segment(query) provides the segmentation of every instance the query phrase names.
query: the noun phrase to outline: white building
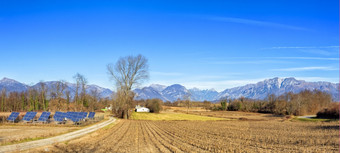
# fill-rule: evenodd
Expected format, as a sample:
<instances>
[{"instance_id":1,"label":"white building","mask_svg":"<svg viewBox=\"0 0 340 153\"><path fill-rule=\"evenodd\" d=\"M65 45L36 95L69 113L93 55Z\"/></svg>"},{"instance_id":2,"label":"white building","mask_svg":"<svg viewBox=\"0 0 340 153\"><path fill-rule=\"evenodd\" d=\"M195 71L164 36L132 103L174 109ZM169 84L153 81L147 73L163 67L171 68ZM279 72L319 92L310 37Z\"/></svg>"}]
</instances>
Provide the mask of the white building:
<instances>
[{"instance_id":1,"label":"white building","mask_svg":"<svg viewBox=\"0 0 340 153\"><path fill-rule=\"evenodd\" d=\"M135 108L135 111L138 112L150 112L150 110L148 108L140 106L141 105L137 105Z\"/></svg>"}]
</instances>

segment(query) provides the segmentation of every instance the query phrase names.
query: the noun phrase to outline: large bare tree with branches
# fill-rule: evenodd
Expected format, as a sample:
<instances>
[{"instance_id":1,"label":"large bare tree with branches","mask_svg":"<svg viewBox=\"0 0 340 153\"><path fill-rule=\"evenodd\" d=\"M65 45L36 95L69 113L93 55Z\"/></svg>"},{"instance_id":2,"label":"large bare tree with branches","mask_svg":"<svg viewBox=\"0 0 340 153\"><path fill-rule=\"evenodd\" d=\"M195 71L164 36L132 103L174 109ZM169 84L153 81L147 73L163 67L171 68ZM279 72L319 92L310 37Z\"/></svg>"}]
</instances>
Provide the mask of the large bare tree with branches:
<instances>
[{"instance_id":1,"label":"large bare tree with branches","mask_svg":"<svg viewBox=\"0 0 340 153\"><path fill-rule=\"evenodd\" d=\"M111 79L114 80L116 85L117 91L114 102L118 103L113 105L114 106L119 107L119 111L115 108L111 110L117 110L117 112L115 112L117 115L126 119L130 117L129 109L133 107L132 104L134 96L134 94L131 90L137 85L139 85L144 81L149 78L148 67L148 61L145 57L141 55L136 55L138 56L128 56L120 58L115 64L108 64L107 67L108 73ZM117 106L117 104L121 105Z\"/></svg>"},{"instance_id":2,"label":"large bare tree with branches","mask_svg":"<svg viewBox=\"0 0 340 153\"><path fill-rule=\"evenodd\" d=\"M78 73L72 77L75 79L76 83L75 99L74 100L78 106L80 103L82 107L85 106L87 106L86 91L87 84L88 82L84 75L82 75ZM80 99L79 96L79 90L81 86Z\"/></svg>"}]
</instances>

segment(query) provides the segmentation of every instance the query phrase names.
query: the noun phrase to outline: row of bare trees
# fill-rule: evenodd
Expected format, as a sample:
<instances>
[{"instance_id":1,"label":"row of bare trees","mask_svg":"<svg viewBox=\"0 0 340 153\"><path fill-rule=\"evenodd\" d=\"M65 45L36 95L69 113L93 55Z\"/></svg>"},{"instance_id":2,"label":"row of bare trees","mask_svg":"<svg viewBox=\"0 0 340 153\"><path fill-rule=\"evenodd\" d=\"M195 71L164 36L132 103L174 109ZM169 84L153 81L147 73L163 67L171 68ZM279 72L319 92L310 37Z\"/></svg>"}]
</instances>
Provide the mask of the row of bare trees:
<instances>
[{"instance_id":1,"label":"row of bare trees","mask_svg":"<svg viewBox=\"0 0 340 153\"><path fill-rule=\"evenodd\" d=\"M1 91L0 97L1 103L0 107L0 111L4 112L7 111L82 111L86 110L93 111L98 110L105 107L110 103L110 99L104 99L100 98L97 90L94 90L89 93L86 93L87 83L87 79L81 74L77 73L74 77L75 81L75 91L69 91L72 90L65 81L58 81L51 83L49 87L44 81L40 81L37 86L29 88L27 91L19 92L7 92L5 88ZM74 93L74 96L70 96L72 92Z\"/></svg>"},{"instance_id":2,"label":"row of bare trees","mask_svg":"<svg viewBox=\"0 0 340 153\"><path fill-rule=\"evenodd\" d=\"M290 92L279 96L276 96L272 94L268 96L266 100L257 100L249 99L242 97L238 99L225 99L220 102L221 106L215 106L210 109L214 110L228 110L235 111L256 112L271 113L281 115L304 115L315 114L319 111L329 106L332 102L332 98L330 94L317 90L312 91L308 90L304 90L299 93L294 93Z\"/></svg>"}]
</instances>

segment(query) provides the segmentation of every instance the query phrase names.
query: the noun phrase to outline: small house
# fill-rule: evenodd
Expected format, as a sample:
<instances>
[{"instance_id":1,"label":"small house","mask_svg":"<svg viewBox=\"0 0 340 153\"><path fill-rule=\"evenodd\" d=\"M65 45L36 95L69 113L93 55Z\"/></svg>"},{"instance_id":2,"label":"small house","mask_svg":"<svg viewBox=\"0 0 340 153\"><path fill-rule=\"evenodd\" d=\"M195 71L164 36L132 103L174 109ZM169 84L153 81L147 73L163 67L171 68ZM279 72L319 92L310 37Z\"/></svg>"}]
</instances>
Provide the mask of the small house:
<instances>
[{"instance_id":1,"label":"small house","mask_svg":"<svg viewBox=\"0 0 340 153\"><path fill-rule=\"evenodd\" d=\"M141 105L137 105L135 108L135 111L138 112L150 112L150 110L148 108L140 106Z\"/></svg>"}]
</instances>

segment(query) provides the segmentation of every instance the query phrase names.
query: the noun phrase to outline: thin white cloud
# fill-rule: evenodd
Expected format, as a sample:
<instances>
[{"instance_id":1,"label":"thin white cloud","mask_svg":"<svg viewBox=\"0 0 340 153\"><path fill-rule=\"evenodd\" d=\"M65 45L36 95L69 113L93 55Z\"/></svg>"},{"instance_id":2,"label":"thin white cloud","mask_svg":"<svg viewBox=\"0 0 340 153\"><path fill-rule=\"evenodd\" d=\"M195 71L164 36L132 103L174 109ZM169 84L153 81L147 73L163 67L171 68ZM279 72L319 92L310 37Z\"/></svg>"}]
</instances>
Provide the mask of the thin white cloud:
<instances>
[{"instance_id":1,"label":"thin white cloud","mask_svg":"<svg viewBox=\"0 0 340 153\"><path fill-rule=\"evenodd\" d=\"M256 60L248 61L250 60L240 61L241 60L233 61L228 60L226 61L213 61L208 64L268 64L279 63L284 64L291 63L291 62L280 60L282 61L278 60Z\"/></svg>"},{"instance_id":2,"label":"thin white cloud","mask_svg":"<svg viewBox=\"0 0 340 153\"><path fill-rule=\"evenodd\" d=\"M335 78L321 77L294 77L298 80L304 80L308 82L316 82L323 81L335 83L339 83L339 78Z\"/></svg>"},{"instance_id":3,"label":"thin white cloud","mask_svg":"<svg viewBox=\"0 0 340 153\"><path fill-rule=\"evenodd\" d=\"M339 50L339 46L278 46L280 47L275 47L263 48L260 50L282 50L287 51L287 49L295 52L296 51L312 54L323 55L328 56L338 54Z\"/></svg>"},{"instance_id":4,"label":"thin white cloud","mask_svg":"<svg viewBox=\"0 0 340 153\"><path fill-rule=\"evenodd\" d=\"M209 17L210 20L221 21L226 22L237 23L251 25L261 26L272 27L288 29L297 30L309 31L309 29L304 28L296 26L289 25L277 23L265 21L256 20L240 18L228 17Z\"/></svg>"},{"instance_id":5,"label":"thin white cloud","mask_svg":"<svg viewBox=\"0 0 340 153\"><path fill-rule=\"evenodd\" d=\"M262 48L263 49L318 49L333 48L339 48L339 46L278 46L276 47Z\"/></svg>"},{"instance_id":6,"label":"thin white cloud","mask_svg":"<svg viewBox=\"0 0 340 153\"><path fill-rule=\"evenodd\" d=\"M330 71L334 70L338 70L337 68L329 67L296 67L292 68L288 68L276 69L272 69L275 71L308 71L319 70Z\"/></svg>"},{"instance_id":7,"label":"thin white cloud","mask_svg":"<svg viewBox=\"0 0 340 153\"><path fill-rule=\"evenodd\" d=\"M183 74L182 73L172 72L156 72L152 71L151 73L150 71L151 75L168 76L182 76Z\"/></svg>"},{"instance_id":8,"label":"thin white cloud","mask_svg":"<svg viewBox=\"0 0 340 153\"><path fill-rule=\"evenodd\" d=\"M339 58L330 58L316 57L271 57L271 58L286 59L290 59L295 60L293 59L308 60L337 60L338 62Z\"/></svg>"},{"instance_id":9,"label":"thin white cloud","mask_svg":"<svg viewBox=\"0 0 340 153\"><path fill-rule=\"evenodd\" d=\"M338 52L336 52L328 51L324 49L311 49L307 50L305 49L300 51L303 52L311 54L316 54L320 55L329 56L334 54Z\"/></svg>"},{"instance_id":10,"label":"thin white cloud","mask_svg":"<svg viewBox=\"0 0 340 153\"><path fill-rule=\"evenodd\" d=\"M204 58L201 60L214 61L210 63L213 64L236 64L245 63L239 60L245 59L247 63L245 64L255 64L255 62L269 63L272 62L279 63L283 63L287 61L281 61L273 60L272 59L297 60L329 60L334 61L332 60L338 61L339 59L340 58L324 57L312 57L302 56L292 57L286 56L288 57L283 56L281 57L236 57L220 58L212 57ZM229 60L234 60L232 59L236 59L239 61L234 62ZM253 59L259 59L257 60L250 61ZM267 60L267 59L271 59L271 60ZM220 62L222 63L219 63Z\"/></svg>"}]
</instances>

